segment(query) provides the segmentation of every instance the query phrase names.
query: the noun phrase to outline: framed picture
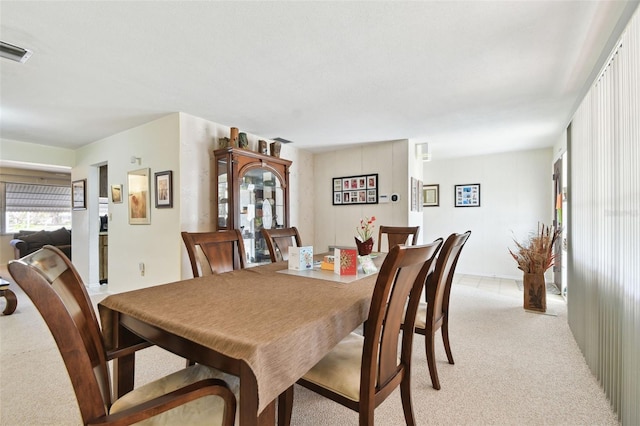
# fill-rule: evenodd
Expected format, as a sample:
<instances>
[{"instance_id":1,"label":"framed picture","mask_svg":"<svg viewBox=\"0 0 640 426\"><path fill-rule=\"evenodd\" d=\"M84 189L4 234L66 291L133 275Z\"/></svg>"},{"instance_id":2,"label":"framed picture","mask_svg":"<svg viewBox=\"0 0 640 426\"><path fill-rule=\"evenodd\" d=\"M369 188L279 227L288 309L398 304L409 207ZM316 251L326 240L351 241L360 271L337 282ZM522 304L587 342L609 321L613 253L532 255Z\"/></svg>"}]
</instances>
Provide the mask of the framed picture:
<instances>
[{"instance_id":1,"label":"framed picture","mask_svg":"<svg viewBox=\"0 0 640 426\"><path fill-rule=\"evenodd\" d=\"M463 185L455 185L454 199L455 201L455 207L480 207L480 184L465 184Z\"/></svg>"},{"instance_id":2,"label":"framed picture","mask_svg":"<svg viewBox=\"0 0 640 426\"><path fill-rule=\"evenodd\" d=\"M173 208L172 180L172 171L164 171L162 172L155 173L155 208Z\"/></svg>"},{"instance_id":3,"label":"framed picture","mask_svg":"<svg viewBox=\"0 0 640 426\"><path fill-rule=\"evenodd\" d=\"M366 174L354 176L338 177L332 179L332 183L333 205L375 204L378 204L378 174Z\"/></svg>"},{"instance_id":4,"label":"framed picture","mask_svg":"<svg viewBox=\"0 0 640 426\"><path fill-rule=\"evenodd\" d=\"M116 185L111 185L111 194L112 202L115 203L121 203L123 202L122 197L122 187L121 183Z\"/></svg>"},{"instance_id":5,"label":"framed picture","mask_svg":"<svg viewBox=\"0 0 640 426\"><path fill-rule=\"evenodd\" d=\"M72 181L72 210L82 210L86 209L86 185L87 179L81 179L83 180Z\"/></svg>"},{"instance_id":6,"label":"framed picture","mask_svg":"<svg viewBox=\"0 0 640 426\"><path fill-rule=\"evenodd\" d=\"M148 168L128 172L128 189L129 211L129 224L150 224L150 205L149 182L149 176L150 172Z\"/></svg>"},{"instance_id":7,"label":"framed picture","mask_svg":"<svg viewBox=\"0 0 640 426\"><path fill-rule=\"evenodd\" d=\"M428 185L423 185L422 193L423 193L423 207L439 206L439 184L430 184Z\"/></svg>"}]
</instances>

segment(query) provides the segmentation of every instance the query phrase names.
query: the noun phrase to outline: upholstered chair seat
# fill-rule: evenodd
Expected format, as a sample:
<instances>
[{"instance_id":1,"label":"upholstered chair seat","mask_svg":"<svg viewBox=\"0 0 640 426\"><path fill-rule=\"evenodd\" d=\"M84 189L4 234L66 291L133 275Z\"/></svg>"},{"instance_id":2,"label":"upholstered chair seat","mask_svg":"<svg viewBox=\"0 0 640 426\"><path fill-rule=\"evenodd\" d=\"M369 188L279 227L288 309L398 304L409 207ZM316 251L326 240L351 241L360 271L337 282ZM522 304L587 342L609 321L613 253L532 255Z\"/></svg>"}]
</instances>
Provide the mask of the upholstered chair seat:
<instances>
[{"instance_id":1,"label":"upholstered chair seat","mask_svg":"<svg viewBox=\"0 0 640 426\"><path fill-rule=\"evenodd\" d=\"M205 379L215 378L224 380L239 401L239 382L238 378L207 366L196 364L135 389L115 401L111 407L110 414L114 414L130 408L138 406L152 399L169 393L176 390ZM182 405L136 424L143 426L201 425L216 425L223 424L223 415L225 407L225 401L218 396L213 395L203 397Z\"/></svg>"},{"instance_id":2,"label":"upholstered chair seat","mask_svg":"<svg viewBox=\"0 0 640 426\"><path fill-rule=\"evenodd\" d=\"M358 401L360 393L361 370L362 354L364 342L364 336L354 333L352 333L346 337L328 354L303 376L304 379L311 382L328 389L353 401Z\"/></svg>"},{"instance_id":3,"label":"upholstered chair seat","mask_svg":"<svg viewBox=\"0 0 640 426\"><path fill-rule=\"evenodd\" d=\"M418 307L418 309L415 321L415 327L418 328L422 329L426 328L427 307L427 303L420 303Z\"/></svg>"}]
</instances>

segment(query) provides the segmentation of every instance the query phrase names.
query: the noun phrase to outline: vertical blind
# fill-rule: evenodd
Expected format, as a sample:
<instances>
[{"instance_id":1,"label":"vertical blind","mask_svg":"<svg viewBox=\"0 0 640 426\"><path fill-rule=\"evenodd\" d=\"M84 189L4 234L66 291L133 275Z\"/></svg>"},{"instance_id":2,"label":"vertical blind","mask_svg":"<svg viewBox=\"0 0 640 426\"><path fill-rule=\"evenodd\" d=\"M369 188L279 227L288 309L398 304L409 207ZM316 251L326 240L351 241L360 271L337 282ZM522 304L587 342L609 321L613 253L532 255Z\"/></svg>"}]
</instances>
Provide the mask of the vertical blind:
<instances>
[{"instance_id":1,"label":"vertical blind","mask_svg":"<svg viewBox=\"0 0 640 426\"><path fill-rule=\"evenodd\" d=\"M607 67L580 105L571 124L570 158L568 300L568 323L591 370L599 381L623 425L640 425L640 154L640 15L636 11Z\"/></svg>"}]
</instances>

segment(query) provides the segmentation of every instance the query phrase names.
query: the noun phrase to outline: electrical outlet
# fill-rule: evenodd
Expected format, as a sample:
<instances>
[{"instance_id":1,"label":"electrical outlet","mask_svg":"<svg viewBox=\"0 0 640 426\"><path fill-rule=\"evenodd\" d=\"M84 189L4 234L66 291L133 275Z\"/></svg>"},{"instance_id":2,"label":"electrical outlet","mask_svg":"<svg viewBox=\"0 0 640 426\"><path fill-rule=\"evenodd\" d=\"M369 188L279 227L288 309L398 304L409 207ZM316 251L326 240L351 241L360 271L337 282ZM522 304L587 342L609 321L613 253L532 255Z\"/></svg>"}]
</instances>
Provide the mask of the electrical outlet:
<instances>
[{"instance_id":1,"label":"electrical outlet","mask_svg":"<svg viewBox=\"0 0 640 426\"><path fill-rule=\"evenodd\" d=\"M140 275L143 276L145 275L145 266L144 262L140 262L139 265Z\"/></svg>"}]
</instances>

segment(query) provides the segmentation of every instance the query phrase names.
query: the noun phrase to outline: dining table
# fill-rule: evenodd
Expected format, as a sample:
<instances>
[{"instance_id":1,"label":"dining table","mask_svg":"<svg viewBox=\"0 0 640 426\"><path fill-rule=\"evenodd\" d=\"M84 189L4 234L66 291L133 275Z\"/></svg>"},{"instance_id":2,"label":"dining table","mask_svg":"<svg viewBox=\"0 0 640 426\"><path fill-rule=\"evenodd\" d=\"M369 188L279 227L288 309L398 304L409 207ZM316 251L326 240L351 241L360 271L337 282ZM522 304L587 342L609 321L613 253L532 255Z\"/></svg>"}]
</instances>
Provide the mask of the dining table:
<instances>
[{"instance_id":1,"label":"dining table","mask_svg":"<svg viewBox=\"0 0 640 426\"><path fill-rule=\"evenodd\" d=\"M98 304L106 350L123 350L128 347L145 347L144 343L156 345L191 361L210 366L239 378L238 416L240 425L275 425L276 402L279 395L290 387L346 336L366 321L377 276L377 272L366 274L360 270L356 276L345 276L319 268L317 262L312 270L289 270L287 262L278 262L109 295ZM118 398L134 387L135 352L113 359L114 391ZM374 262L379 270L385 254L374 255Z\"/></svg>"}]
</instances>

